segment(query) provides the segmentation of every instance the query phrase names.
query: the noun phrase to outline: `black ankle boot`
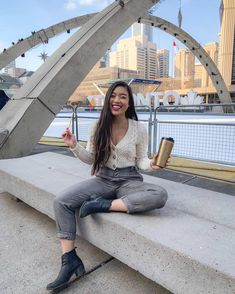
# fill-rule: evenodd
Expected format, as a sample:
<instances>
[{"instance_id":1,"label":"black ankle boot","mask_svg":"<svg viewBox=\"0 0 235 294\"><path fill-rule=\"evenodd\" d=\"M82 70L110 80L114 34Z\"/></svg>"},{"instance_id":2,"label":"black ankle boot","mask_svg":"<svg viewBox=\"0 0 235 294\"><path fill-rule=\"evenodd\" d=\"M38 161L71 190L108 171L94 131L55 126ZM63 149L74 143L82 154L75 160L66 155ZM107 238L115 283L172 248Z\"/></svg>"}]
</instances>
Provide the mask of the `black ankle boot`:
<instances>
[{"instance_id":1,"label":"black ankle boot","mask_svg":"<svg viewBox=\"0 0 235 294\"><path fill-rule=\"evenodd\" d=\"M110 212L110 208L113 200L109 200L101 198L96 199L91 201L85 201L80 208L79 213L79 217L82 218L83 218L90 214L100 212Z\"/></svg>"},{"instance_id":2,"label":"black ankle boot","mask_svg":"<svg viewBox=\"0 0 235 294\"><path fill-rule=\"evenodd\" d=\"M61 258L62 260L62 264L61 269L55 281L47 285L46 289L49 290L54 290L67 287L69 281L73 274L74 274L78 277L82 276L85 272L85 269L82 260L78 257L74 248L72 251L63 254Z\"/></svg>"}]
</instances>

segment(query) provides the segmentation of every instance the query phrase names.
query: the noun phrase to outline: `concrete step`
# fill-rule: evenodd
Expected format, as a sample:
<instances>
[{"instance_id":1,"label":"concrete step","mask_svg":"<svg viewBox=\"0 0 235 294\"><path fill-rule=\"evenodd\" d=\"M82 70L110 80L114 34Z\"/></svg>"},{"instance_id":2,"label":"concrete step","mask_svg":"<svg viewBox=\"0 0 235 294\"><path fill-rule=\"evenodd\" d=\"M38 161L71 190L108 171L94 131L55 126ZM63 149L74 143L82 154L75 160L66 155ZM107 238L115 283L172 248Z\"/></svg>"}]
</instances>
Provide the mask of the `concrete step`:
<instances>
[{"instance_id":1,"label":"concrete step","mask_svg":"<svg viewBox=\"0 0 235 294\"><path fill-rule=\"evenodd\" d=\"M144 180L162 185L169 191L169 200L165 208L144 214L132 215L118 213L106 214L97 214L78 221L78 226L80 235L92 244L113 256L153 281L161 285L174 293L208 293L235 293L235 262L234 258L235 238L235 224L234 217L235 197L228 195L214 192L169 181L145 175ZM74 158L53 153L43 153L23 158L6 160L0 160L0 187L19 198L31 206L53 218L54 217L52 205L53 199L60 190L76 182L84 180L90 176L89 167Z\"/></svg>"},{"instance_id":2,"label":"concrete step","mask_svg":"<svg viewBox=\"0 0 235 294\"><path fill-rule=\"evenodd\" d=\"M49 218L22 202L13 201L11 195L3 192L0 196L0 229L1 233L0 244L1 251L0 254L1 265L0 270L0 282L1 288L0 292L4 294L37 294L50 293L44 289L49 282L50 282L57 276L60 266L60 252L59 243L55 233L55 222ZM81 238L77 237L76 241L77 251L84 263L88 274L72 283L63 293L72 294L72 293L91 294L121 294L125 293L132 294L171 294L168 291L130 268L89 243Z\"/></svg>"}]
</instances>

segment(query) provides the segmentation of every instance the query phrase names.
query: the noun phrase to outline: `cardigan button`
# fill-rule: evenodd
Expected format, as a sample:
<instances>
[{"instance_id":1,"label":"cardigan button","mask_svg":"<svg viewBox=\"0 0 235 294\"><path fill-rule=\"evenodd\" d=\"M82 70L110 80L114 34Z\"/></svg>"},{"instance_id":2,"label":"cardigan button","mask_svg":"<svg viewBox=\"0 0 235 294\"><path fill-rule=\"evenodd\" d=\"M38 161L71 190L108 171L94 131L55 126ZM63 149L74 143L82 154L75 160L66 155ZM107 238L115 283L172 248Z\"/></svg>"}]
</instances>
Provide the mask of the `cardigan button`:
<instances>
[{"instance_id":1,"label":"cardigan button","mask_svg":"<svg viewBox=\"0 0 235 294\"><path fill-rule=\"evenodd\" d=\"M113 155L113 159L116 159L116 155Z\"/></svg>"},{"instance_id":2,"label":"cardigan button","mask_svg":"<svg viewBox=\"0 0 235 294\"><path fill-rule=\"evenodd\" d=\"M114 163L113 168L116 169L116 165Z\"/></svg>"}]
</instances>

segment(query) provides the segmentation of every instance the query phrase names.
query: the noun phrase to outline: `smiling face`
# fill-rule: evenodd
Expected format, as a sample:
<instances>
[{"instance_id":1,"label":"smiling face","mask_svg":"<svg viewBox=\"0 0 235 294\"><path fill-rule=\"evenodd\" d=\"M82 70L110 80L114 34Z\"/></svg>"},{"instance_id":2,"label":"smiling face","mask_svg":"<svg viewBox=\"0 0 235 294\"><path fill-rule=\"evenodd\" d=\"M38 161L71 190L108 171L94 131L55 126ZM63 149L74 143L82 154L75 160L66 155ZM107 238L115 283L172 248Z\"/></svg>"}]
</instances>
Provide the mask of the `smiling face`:
<instances>
[{"instance_id":1,"label":"smiling face","mask_svg":"<svg viewBox=\"0 0 235 294\"><path fill-rule=\"evenodd\" d=\"M113 91L110 98L110 108L111 112L115 117L120 116L125 116L125 112L126 112L129 106L129 96L128 92L126 88L122 86L117 86Z\"/></svg>"}]
</instances>

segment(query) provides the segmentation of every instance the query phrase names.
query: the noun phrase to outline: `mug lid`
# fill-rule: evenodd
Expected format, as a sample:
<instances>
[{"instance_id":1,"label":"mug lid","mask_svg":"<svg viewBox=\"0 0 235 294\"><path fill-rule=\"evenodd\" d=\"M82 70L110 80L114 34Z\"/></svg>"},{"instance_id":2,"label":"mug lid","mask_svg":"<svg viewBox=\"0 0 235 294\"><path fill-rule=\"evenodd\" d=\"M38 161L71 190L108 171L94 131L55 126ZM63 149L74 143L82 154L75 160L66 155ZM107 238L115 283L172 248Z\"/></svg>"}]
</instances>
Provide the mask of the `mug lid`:
<instances>
[{"instance_id":1,"label":"mug lid","mask_svg":"<svg viewBox=\"0 0 235 294\"><path fill-rule=\"evenodd\" d=\"M162 137L162 140L165 140L170 141L174 143L174 139L171 137Z\"/></svg>"}]
</instances>

